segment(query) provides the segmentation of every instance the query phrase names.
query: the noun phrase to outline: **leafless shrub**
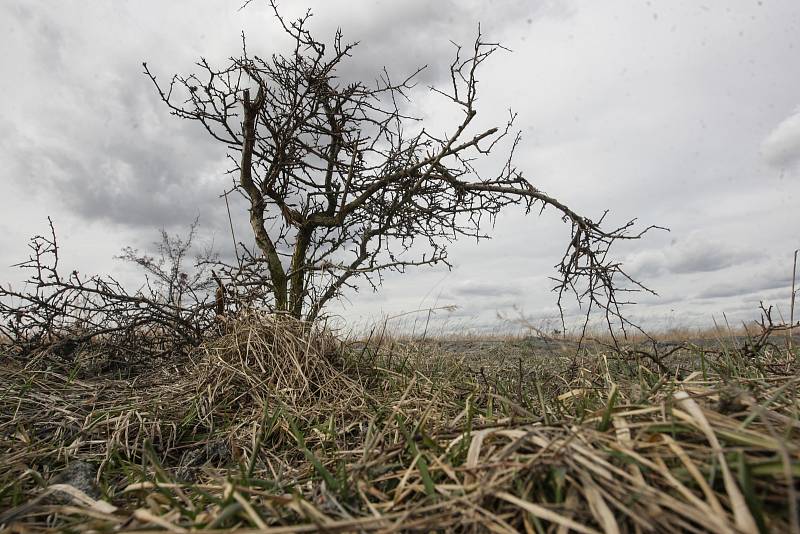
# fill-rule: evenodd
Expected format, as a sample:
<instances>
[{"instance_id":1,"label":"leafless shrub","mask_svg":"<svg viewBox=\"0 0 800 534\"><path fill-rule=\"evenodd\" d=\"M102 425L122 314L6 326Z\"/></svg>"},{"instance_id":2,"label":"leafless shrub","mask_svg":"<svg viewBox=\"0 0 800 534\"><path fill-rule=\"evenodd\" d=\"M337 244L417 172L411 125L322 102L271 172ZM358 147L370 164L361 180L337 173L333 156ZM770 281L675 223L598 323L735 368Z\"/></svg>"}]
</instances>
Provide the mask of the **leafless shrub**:
<instances>
[{"instance_id":1,"label":"leafless shrub","mask_svg":"<svg viewBox=\"0 0 800 534\"><path fill-rule=\"evenodd\" d=\"M196 225L192 225L188 238L171 237L163 230L159 258L154 258L130 248L124 249L122 258L144 267L148 274L145 285L132 292L111 276L85 276L74 270L65 276L59 266L59 247L54 226L50 220L50 234L33 236L29 244L30 258L16 266L30 273L23 288L0 287L0 332L11 349L10 354L24 356L43 351L52 356L68 360L82 344L99 344L111 361L129 363L173 353L198 344L214 325L215 311L209 296L210 281L205 279L203 265L191 275L181 268L193 239Z\"/></svg>"}]
</instances>

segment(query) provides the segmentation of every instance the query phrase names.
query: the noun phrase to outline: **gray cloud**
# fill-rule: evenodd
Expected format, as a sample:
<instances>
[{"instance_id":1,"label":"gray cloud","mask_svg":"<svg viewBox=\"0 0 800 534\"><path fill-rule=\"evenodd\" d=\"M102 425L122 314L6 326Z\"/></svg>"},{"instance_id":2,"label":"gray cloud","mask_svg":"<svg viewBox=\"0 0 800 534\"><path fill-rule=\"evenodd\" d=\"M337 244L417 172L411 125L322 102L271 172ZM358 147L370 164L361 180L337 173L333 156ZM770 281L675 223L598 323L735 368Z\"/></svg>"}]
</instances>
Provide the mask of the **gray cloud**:
<instances>
[{"instance_id":1,"label":"gray cloud","mask_svg":"<svg viewBox=\"0 0 800 534\"><path fill-rule=\"evenodd\" d=\"M186 223L202 213L208 224L218 222L219 210L217 197L224 184L220 178L208 176L209 157L191 147L181 146L183 142L171 143L167 140L135 138L130 135L125 138L111 140L93 152L83 153L76 149L84 142L78 139L76 144L52 145L31 139L23 139L15 148L16 154L27 156L30 165L18 169L17 178L29 183L39 193L53 196L80 216L90 220L101 220L133 226L169 226Z\"/></svg>"},{"instance_id":2,"label":"gray cloud","mask_svg":"<svg viewBox=\"0 0 800 534\"><path fill-rule=\"evenodd\" d=\"M718 245L705 244L692 249L682 251L669 260L668 267L671 272L679 274L688 273L703 273L716 271L727 268L734 267L752 258L754 254L744 251L726 250Z\"/></svg>"},{"instance_id":3,"label":"gray cloud","mask_svg":"<svg viewBox=\"0 0 800 534\"><path fill-rule=\"evenodd\" d=\"M780 274L776 274L773 268L772 272L758 272L753 276L749 276L745 279L735 282L719 282L711 285L697 294L694 298L701 299L714 299L748 295L756 293L763 293L773 289L784 288L788 290L791 286L791 276L785 273Z\"/></svg>"},{"instance_id":4,"label":"gray cloud","mask_svg":"<svg viewBox=\"0 0 800 534\"><path fill-rule=\"evenodd\" d=\"M651 278L666 274L708 273L735 267L759 257L758 251L743 250L734 245L701 236L695 233L690 235L683 239L675 239L669 245L662 248L648 250L635 254L628 263L630 271L635 277L644 278Z\"/></svg>"},{"instance_id":5,"label":"gray cloud","mask_svg":"<svg viewBox=\"0 0 800 534\"><path fill-rule=\"evenodd\" d=\"M713 285L697 294L696 298L701 299L712 299L728 297L751 293L756 290L752 288L744 288L740 285L736 283L721 283Z\"/></svg>"},{"instance_id":6,"label":"gray cloud","mask_svg":"<svg viewBox=\"0 0 800 534\"><path fill-rule=\"evenodd\" d=\"M221 222L218 196L225 185L220 162L224 157L225 147L215 147L195 125L179 124L157 100L148 80L141 73L141 56L145 51L129 42L107 43L120 54L112 64L105 55L102 43L75 31L87 21L77 21L66 15L60 25L59 12L26 7L7 10L16 20L18 34L40 35L27 50L29 59L21 49L21 60L10 69L22 76L36 76L41 82L18 94L18 122L10 124L16 134L0 139L0 153L12 177L32 196L50 204L55 204L88 221L102 221L134 227L147 227L186 225L199 214L211 225Z\"/></svg>"},{"instance_id":7,"label":"gray cloud","mask_svg":"<svg viewBox=\"0 0 800 534\"><path fill-rule=\"evenodd\" d=\"M485 297L490 297L494 298L508 296L519 296L521 292L519 283L511 282L507 284L502 284L483 281L465 281L450 289L454 298Z\"/></svg>"}]
</instances>

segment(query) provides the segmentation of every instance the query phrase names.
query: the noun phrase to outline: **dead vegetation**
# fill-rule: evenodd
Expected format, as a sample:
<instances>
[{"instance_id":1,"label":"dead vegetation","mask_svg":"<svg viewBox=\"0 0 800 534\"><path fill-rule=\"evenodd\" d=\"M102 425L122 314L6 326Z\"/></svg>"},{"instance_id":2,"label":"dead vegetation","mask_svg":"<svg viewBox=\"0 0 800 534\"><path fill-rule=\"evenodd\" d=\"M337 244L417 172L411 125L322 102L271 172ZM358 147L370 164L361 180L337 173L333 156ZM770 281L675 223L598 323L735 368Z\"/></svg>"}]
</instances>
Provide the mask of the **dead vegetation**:
<instances>
[{"instance_id":1,"label":"dead vegetation","mask_svg":"<svg viewBox=\"0 0 800 534\"><path fill-rule=\"evenodd\" d=\"M797 531L797 479L800 475L797 355L774 344L761 344L757 353L736 349L698 353L685 348L666 359L667 373L648 359L609 350L470 359L455 352L437 352L432 344L388 343L346 344L328 332L282 316L252 313L228 324L225 331L182 358L144 370L128 380L110 374L79 377L81 363L3 355L0 386L0 522L10 531L152 531L227 530L281 532L463 531L468 532L716 532Z\"/></svg>"}]
</instances>

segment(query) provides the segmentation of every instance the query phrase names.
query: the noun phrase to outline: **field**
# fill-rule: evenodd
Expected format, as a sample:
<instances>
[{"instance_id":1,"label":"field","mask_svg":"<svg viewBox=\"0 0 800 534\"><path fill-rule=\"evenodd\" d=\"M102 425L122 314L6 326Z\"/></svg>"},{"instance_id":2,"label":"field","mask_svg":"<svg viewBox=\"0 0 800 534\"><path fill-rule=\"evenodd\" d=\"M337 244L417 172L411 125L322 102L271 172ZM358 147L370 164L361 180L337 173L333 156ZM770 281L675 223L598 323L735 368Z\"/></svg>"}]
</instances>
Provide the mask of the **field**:
<instances>
[{"instance_id":1,"label":"field","mask_svg":"<svg viewBox=\"0 0 800 534\"><path fill-rule=\"evenodd\" d=\"M64 360L46 352L24 360L1 355L0 363L0 527L11 532L65 531L82 532L164 531L355 532L798 532L798 497L800 473L800 373L796 353L781 334L763 338L734 335L690 342L612 346L599 342L579 344L537 338L448 340L395 338L380 332L361 340L343 340L325 331L309 332L293 321L255 314L229 325L224 333L188 354L132 368L105 361L101 352L88 345Z\"/></svg>"}]
</instances>

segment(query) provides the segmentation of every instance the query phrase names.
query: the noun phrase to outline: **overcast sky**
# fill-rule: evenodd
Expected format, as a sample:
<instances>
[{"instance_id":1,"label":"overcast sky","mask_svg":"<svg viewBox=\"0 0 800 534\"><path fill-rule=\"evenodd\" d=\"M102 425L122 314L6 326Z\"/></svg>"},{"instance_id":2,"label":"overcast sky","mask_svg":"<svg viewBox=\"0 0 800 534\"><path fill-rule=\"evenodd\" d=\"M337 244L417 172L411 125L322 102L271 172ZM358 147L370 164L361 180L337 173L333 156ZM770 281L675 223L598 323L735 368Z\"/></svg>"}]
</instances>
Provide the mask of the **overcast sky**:
<instances>
[{"instance_id":1,"label":"overcast sky","mask_svg":"<svg viewBox=\"0 0 800 534\"><path fill-rule=\"evenodd\" d=\"M427 64L420 86L441 84L452 54L451 40L469 45L480 21L485 36L500 41L512 51L495 55L481 74L480 121L501 124L509 107L518 113L523 139L516 164L536 186L592 218L610 208L613 222L636 217L643 223L670 227L618 250L632 272L660 294L644 298L631 314L653 328L706 325L714 319L736 321L756 316L759 299L788 310L792 251L800 246L800 4L797 0L641 1L322 1L283 1L284 11L290 19L309 8L315 13L311 29L325 41L341 26L346 39L361 42L348 66L348 74L372 80L384 66L399 76ZM14 282L20 277L10 265L25 258L27 237L46 231L48 214L55 222L63 249L63 265L85 273L104 272L135 281L134 270L112 258L126 245L148 247L161 227L178 232L199 215L204 239L224 249L229 242L224 203L218 197L231 178L225 176L225 148L208 139L200 127L171 117L142 72L143 60L163 79L176 72L188 73L201 55L216 63L238 53L242 29L251 51L262 56L277 51L279 28L259 1L240 11L238 1L5 1L0 4L0 149L0 276ZM387 279L382 291L353 294L334 310L354 324L423 307L457 305L457 312L437 314L452 327L492 329L500 325L497 314L513 315L516 307L542 326L557 315L549 278L565 243L567 229L552 211L538 217L511 210L497 221L492 242L459 241L451 250L453 271L435 269ZM415 110L435 128L446 129L435 95L420 90ZM238 225L245 229L246 214L241 203L234 205Z\"/></svg>"}]
</instances>

